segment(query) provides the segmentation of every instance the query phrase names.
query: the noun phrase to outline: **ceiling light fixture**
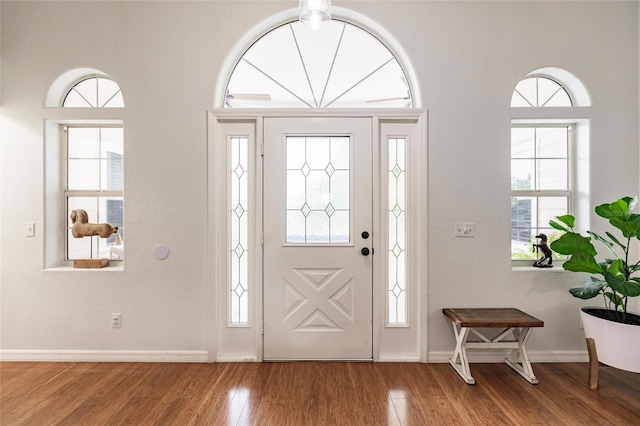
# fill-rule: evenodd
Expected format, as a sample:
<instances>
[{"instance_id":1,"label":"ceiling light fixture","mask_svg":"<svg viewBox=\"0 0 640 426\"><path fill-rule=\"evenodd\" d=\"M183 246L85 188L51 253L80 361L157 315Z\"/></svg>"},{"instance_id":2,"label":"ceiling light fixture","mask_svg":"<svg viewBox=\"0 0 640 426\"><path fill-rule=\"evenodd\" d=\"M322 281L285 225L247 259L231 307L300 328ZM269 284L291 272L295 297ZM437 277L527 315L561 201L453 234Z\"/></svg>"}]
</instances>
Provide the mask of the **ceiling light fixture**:
<instances>
[{"instance_id":1,"label":"ceiling light fixture","mask_svg":"<svg viewBox=\"0 0 640 426\"><path fill-rule=\"evenodd\" d=\"M322 24L330 21L331 17L331 0L300 0L300 12L299 16L300 22L308 25L314 29L319 28Z\"/></svg>"}]
</instances>

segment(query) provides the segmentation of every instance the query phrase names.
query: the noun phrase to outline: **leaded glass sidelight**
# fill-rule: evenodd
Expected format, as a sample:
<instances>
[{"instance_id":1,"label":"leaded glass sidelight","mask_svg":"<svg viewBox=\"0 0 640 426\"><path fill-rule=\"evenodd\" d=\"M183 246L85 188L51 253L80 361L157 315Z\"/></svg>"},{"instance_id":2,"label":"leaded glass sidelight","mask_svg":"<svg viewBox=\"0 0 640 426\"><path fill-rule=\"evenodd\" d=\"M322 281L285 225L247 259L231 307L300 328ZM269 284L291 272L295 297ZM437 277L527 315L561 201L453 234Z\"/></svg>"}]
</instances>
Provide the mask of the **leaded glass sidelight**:
<instances>
[{"instance_id":1,"label":"leaded glass sidelight","mask_svg":"<svg viewBox=\"0 0 640 426\"><path fill-rule=\"evenodd\" d=\"M389 273L388 280L388 324L404 324L407 320L406 251L406 159L406 138L388 138L388 145L388 260L388 269Z\"/></svg>"},{"instance_id":2,"label":"leaded glass sidelight","mask_svg":"<svg viewBox=\"0 0 640 426\"><path fill-rule=\"evenodd\" d=\"M230 324L248 324L248 293L249 289L248 274L249 270L248 265L248 193L249 187L248 180L249 174L248 159L249 139L245 137L231 137L229 141L230 159L229 177L231 185L229 218L231 225L230 254L231 271L229 291L230 313Z\"/></svg>"},{"instance_id":3,"label":"leaded glass sidelight","mask_svg":"<svg viewBox=\"0 0 640 426\"><path fill-rule=\"evenodd\" d=\"M286 243L344 243L350 241L350 138L346 136L288 136L286 140L286 211L287 215L286 234Z\"/></svg>"}]
</instances>

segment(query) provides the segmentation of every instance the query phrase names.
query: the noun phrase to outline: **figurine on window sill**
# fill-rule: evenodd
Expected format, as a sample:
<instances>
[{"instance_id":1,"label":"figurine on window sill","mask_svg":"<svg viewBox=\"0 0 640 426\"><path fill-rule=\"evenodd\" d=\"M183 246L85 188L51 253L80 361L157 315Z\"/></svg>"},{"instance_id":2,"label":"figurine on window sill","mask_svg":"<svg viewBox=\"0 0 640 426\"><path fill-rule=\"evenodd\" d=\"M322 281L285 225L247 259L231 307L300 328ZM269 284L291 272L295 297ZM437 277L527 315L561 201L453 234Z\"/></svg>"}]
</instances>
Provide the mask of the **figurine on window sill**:
<instances>
[{"instance_id":1,"label":"figurine on window sill","mask_svg":"<svg viewBox=\"0 0 640 426\"><path fill-rule=\"evenodd\" d=\"M545 268L549 268L553 267L552 262L552 252L547 243L548 239L546 234L540 233L534 237L541 240L538 244L532 244L536 251L536 255L538 255L539 251L542 251L542 257L537 260L533 265L534 267ZM548 260L547 264L542 263L546 260Z\"/></svg>"},{"instance_id":2,"label":"figurine on window sill","mask_svg":"<svg viewBox=\"0 0 640 426\"><path fill-rule=\"evenodd\" d=\"M97 236L101 238L108 238L115 233L118 238L118 227L105 223L94 224L89 222L88 213L84 210L80 209L72 210L70 217L72 224L71 233L74 238L92 237ZM73 268L103 268L109 265L109 258L90 258L88 259L74 259L73 264ZM91 248L89 253L93 254L93 249Z\"/></svg>"},{"instance_id":3,"label":"figurine on window sill","mask_svg":"<svg viewBox=\"0 0 640 426\"><path fill-rule=\"evenodd\" d=\"M72 210L70 217L72 222L72 234L74 238L81 238L87 236L92 236L96 235L102 238L108 238L113 234L118 232L118 227L114 227L107 223L97 224L93 224L89 223L88 215L86 211L81 209Z\"/></svg>"}]
</instances>

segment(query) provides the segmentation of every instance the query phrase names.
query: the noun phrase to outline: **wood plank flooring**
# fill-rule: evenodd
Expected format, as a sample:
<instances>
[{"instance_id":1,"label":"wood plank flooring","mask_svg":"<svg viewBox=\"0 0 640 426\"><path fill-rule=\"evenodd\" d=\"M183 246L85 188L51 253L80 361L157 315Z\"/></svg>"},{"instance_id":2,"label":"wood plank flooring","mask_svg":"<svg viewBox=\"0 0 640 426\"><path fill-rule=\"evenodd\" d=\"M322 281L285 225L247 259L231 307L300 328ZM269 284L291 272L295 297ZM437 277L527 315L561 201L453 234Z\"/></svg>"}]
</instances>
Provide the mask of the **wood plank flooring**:
<instances>
[{"instance_id":1,"label":"wood plank flooring","mask_svg":"<svg viewBox=\"0 0 640 426\"><path fill-rule=\"evenodd\" d=\"M534 370L541 384L532 386L504 364L471 364L476 385L466 385L449 364L383 363L323 363L319 362L187 364L173 363L38 363L4 362L0 364L0 425L19 425L305 425L640 425L640 375L600 366L600 389L592 391L587 387L588 363L534 364Z\"/></svg>"}]
</instances>

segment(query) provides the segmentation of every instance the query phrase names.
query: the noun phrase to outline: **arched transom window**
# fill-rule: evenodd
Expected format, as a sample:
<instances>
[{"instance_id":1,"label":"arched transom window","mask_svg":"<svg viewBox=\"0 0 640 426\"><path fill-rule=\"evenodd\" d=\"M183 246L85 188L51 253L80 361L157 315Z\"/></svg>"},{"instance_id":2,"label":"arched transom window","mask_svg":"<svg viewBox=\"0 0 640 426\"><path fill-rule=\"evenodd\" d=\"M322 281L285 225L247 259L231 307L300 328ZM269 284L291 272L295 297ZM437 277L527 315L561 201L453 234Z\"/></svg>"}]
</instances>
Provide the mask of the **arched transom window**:
<instances>
[{"instance_id":1,"label":"arched transom window","mask_svg":"<svg viewBox=\"0 0 640 426\"><path fill-rule=\"evenodd\" d=\"M279 26L258 39L243 55L237 63L229 79L226 91L225 107L238 107L285 108L289 107L312 108L346 107L405 108L414 106L411 91L402 67L392 52L372 34L352 24L338 20L333 21L315 30L296 21Z\"/></svg>"},{"instance_id":2,"label":"arched transom window","mask_svg":"<svg viewBox=\"0 0 640 426\"><path fill-rule=\"evenodd\" d=\"M520 81L514 89L511 102L511 107L572 107L573 103L569 94L565 87L548 76L534 75L529 75Z\"/></svg>"},{"instance_id":3,"label":"arched transom window","mask_svg":"<svg viewBox=\"0 0 640 426\"><path fill-rule=\"evenodd\" d=\"M105 77L89 77L75 84L69 91L65 97L62 104L63 107L80 107L87 108L92 107L96 108L111 107L124 107L123 97L120 89L117 83Z\"/></svg>"}]
</instances>

